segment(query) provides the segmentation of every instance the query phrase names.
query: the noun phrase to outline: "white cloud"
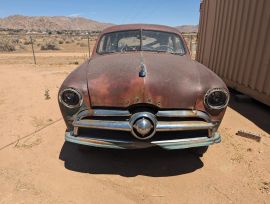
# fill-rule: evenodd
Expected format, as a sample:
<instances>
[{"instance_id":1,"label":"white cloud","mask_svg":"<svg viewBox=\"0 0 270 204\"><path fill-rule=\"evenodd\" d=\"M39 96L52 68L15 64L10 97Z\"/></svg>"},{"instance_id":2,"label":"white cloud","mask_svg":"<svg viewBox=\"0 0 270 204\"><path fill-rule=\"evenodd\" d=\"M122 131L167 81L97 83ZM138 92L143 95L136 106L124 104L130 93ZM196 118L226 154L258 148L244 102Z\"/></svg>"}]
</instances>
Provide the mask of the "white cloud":
<instances>
[{"instance_id":1,"label":"white cloud","mask_svg":"<svg viewBox=\"0 0 270 204\"><path fill-rule=\"evenodd\" d=\"M70 17L82 17L82 14L78 13L74 13L74 14L67 15Z\"/></svg>"}]
</instances>

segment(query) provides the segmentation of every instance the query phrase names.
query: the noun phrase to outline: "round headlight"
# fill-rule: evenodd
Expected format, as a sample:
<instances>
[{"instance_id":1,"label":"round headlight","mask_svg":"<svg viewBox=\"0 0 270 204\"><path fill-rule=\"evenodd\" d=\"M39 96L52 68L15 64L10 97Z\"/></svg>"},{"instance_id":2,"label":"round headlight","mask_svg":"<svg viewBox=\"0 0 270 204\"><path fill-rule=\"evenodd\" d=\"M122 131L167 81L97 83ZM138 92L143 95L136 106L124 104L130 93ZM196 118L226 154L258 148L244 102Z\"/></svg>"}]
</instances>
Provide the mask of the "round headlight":
<instances>
[{"instance_id":1,"label":"round headlight","mask_svg":"<svg viewBox=\"0 0 270 204\"><path fill-rule=\"evenodd\" d=\"M207 91L204 98L204 102L207 107L211 109L218 110L224 109L228 104L229 100L229 94L227 90L225 89L218 88L214 88Z\"/></svg>"},{"instance_id":2,"label":"round headlight","mask_svg":"<svg viewBox=\"0 0 270 204\"><path fill-rule=\"evenodd\" d=\"M72 88L68 88L61 91L61 93L59 95L59 101L64 105L69 108L73 108L80 107L82 103L82 97L80 93L76 90Z\"/></svg>"}]
</instances>

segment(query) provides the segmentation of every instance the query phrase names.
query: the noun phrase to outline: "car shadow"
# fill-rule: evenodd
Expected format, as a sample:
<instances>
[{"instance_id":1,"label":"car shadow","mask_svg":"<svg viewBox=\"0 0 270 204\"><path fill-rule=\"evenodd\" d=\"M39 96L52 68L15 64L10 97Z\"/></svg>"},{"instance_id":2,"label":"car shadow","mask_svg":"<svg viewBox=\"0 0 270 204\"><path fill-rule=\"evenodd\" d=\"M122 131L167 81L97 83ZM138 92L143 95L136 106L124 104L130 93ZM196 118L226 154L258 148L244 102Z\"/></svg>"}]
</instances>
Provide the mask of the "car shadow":
<instances>
[{"instance_id":1,"label":"car shadow","mask_svg":"<svg viewBox=\"0 0 270 204\"><path fill-rule=\"evenodd\" d=\"M229 106L230 107L246 118L251 121L255 124L260 128L269 134L270 134L270 107L256 100L242 94L234 90L230 89L230 94L231 96Z\"/></svg>"},{"instance_id":2,"label":"car shadow","mask_svg":"<svg viewBox=\"0 0 270 204\"><path fill-rule=\"evenodd\" d=\"M197 157L187 151L181 150L172 150L168 151L160 149L154 148L139 150L118 150L86 147L88 149L79 150L78 145L67 142L65 142L60 152L59 159L63 160L66 169L78 172L94 174L111 174L120 175L126 177L133 177L138 175L142 175L154 177L165 177L179 175L189 173L203 167L203 162Z\"/></svg>"}]
</instances>

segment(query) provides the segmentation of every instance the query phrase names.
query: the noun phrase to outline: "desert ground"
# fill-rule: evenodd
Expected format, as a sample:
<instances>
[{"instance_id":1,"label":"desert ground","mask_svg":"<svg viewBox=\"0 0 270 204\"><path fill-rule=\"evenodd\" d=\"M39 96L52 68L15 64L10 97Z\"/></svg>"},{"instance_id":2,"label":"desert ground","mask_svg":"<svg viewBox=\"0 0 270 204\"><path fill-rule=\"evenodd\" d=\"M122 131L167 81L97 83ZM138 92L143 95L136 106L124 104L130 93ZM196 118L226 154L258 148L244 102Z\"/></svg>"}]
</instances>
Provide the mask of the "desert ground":
<instances>
[{"instance_id":1,"label":"desert ground","mask_svg":"<svg viewBox=\"0 0 270 204\"><path fill-rule=\"evenodd\" d=\"M80 152L76 145L64 142L65 125L60 114L57 99L58 90L63 80L76 66L87 58L87 49L82 52L64 52L60 50L56 52L43 52L37 53L37 65L33 64L31 52L0 53L0 113L1 130L0 137L0 204L13 203L139 203L270 203L270 108L250 99L237 97L237 93L232 92L232 100L219 130L222 135L222 142L209 148L208 152L202 158L198 158L187 151L167 151L156 149L125 151L97 149L90 149L84 152ZM235 135L238 130L244 130L260 134L261 142Z\"/></svg>"}]
</instances>

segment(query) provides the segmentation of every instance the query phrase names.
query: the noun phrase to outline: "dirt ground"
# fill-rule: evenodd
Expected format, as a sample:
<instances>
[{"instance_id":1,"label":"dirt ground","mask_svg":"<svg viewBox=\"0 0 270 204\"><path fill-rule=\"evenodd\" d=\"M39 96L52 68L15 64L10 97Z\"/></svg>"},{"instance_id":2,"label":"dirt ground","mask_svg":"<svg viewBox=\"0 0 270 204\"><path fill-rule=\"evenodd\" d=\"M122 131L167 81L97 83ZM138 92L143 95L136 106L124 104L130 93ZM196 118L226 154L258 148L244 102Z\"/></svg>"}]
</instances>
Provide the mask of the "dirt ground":
<instances>
[{"instance_id":1,"label":"dirt ground","mask_svg":"<svg viewBox=\"0 0 270 204\"><path fill-rule=\"evenodd\" d=\"M232 100L220 128L223 142L210 148L203 158L198 158L186 151L167 151L156 149L128 151L117 151L98 149L92 149L83 153L78 151L75 145L64 142L65 126L60 113L57 102L57 94L59 87L64 79L75 67L74 61L82 62L85 58L85 53L66 53L50 54L40 53L37 57L38 65L33 65L31 54L0 54L0 121L1 125L0 140L0 204L11 203L132 203L270 203L270 108L252 100L235 100L236 93L232 93ZM261 134L260 142L238 136L234 134L239 130L245 130Z\"/></svg>"}]
</instances>

